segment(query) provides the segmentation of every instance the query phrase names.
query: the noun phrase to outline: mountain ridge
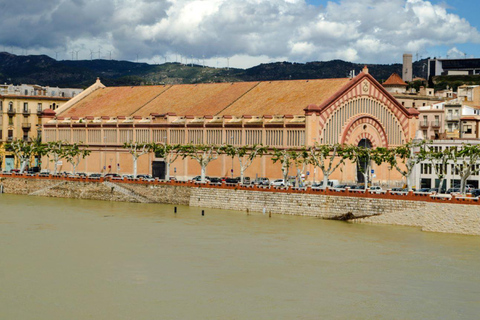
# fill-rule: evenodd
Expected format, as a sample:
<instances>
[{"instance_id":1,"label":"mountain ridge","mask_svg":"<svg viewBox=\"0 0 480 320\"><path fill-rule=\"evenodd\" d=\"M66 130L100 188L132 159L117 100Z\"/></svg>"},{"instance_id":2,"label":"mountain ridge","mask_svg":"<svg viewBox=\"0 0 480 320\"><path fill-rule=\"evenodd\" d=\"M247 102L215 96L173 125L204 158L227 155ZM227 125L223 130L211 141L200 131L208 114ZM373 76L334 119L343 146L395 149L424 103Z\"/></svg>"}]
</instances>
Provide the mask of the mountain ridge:
<instances>
[{"instance_id":1,"label":"mountain ridge","mask_svg":"<svg viewBox=\"0 0 480 320\"><path fill-rule=\"evenodd\" d=\"M394 72L401 74L402 70L402 64L372 64L354 63L341 60L321 61L316 61L304 63L290 62L277 62L261 64L247 69L231 68L219 68L205 67L196 64L186 65L175 62L169 62L162 64L151 64L117 60L96 59L92 60L64 60L58 61L46 55L38 55L20 56L0 51L0 83L35 84L45 86L72 87L85 88L94 83L98 76L106 86L133 85L143 85L221 82L252 81L265 81L297 79L342 78L348 77L352 69L358 74L366 64L369 69L369 73L381 82L385 80ZM413 69L415 75L422 75L425 71L426 59L414 62Z\"/></svg>"}]
</instances>

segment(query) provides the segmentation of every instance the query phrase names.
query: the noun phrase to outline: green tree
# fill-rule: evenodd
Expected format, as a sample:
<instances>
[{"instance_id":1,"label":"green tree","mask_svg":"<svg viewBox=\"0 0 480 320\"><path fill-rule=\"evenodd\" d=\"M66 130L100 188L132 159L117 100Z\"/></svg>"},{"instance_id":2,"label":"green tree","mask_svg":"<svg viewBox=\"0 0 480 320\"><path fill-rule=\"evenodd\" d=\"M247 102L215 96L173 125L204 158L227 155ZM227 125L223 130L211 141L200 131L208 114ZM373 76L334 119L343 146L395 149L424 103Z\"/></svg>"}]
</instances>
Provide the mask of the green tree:
<instances>
[{"instance_id":1,"label":"green tree","mask_svg":"<svg viewBox=\"0 0 480 320\"><path fill-rule=\"evenodd\" d=\"M309 150L311 162L314 166L320 168L323 174L322 189L326 189L328 185L329 176L344 163L346 153L346 146L340 144L328 145L322 145L316 144L310 147ZM337 159L338 159L338 163L334 164Z\"/></svg>"},{"instance_id":2,"label":"green tree","mask_svg":"<svg viewBox=\"0 0 480 320\"><path fill-rule=\"evenodd\" d=\"M218 158L219 151L219 147L214 145L194 144L188 144L180 146L179 151L183 159L188 157L198 162L201 168L201 182L205 184L206 168L210 162Z\"/></svg>"},{"instance_id":3,"label":"green tree","mask_svg":"<svg viewBox=\"0 0 480 320\"><path fill-rule=\"evenodd\" d=\"M276 147L273 151L272 159L273 163L275 163L280 162L281 166L282 174L285 185L289 184L288 183L288 178L289 170L295 158L297 158L297 153L295 150L289 149L276 149Z\"/></svg>"},{"instance_id":4,"label":"green tree","mask_svg":"<svg viewBox=\"0 0 480 320\"><path fill-rule=\"evenodd\" d=\"M91 151L87 149L87 146L80 148L80 144L76 143L71 144L73 145L66 146L63 155L67 162L68 162L72 165L73 171L73 175L77 174L76 173L76 169L81 160L86 158L91 152Z\"/></svg>"},{"instance_id":5,"label":"green tree","mask_svg":"<svg viewBox=\"0 0 480 320\"><path fill-rule=\"evenodd\" d=\"M368 189L368 184L370 180L370 176L372 161L377 165L381 165L385 160L385 158L388 154L385 148L370 148L361 146L349 145L345 146L342 152L344 159L347 159L357 164L357 168L359 172L363 175L365 183L364 184L364 189Z\"/></svg>"},{"instance_id":6,"label":"green tree","mask_svg":"<svg viewBox=\"0 0 480 320\"><path fill-rule=\"evenodd\" d=\"M54 163L54 174L57 174L58 163L64 156L66 144L64 142L60 141L53 141L47 143L45 152L47 153L47 158L53 157L50 161Z\"/></svg>"},{"instance_id":7,"label":"green tree","mask_svg":"<svg viewBox=\"0 0 480 320\"><path fill-rule=\"evenodd\" d=\"M423 150L426 143L427 142L423 140L419 141L412 140L405 144L396 147L391 149L384 154L384 161L388 163L392 167L396 169L406 180L408 191L412 191L413 189L411 178L411 174L412 174L417 164L425 159L424 153L420 150Z\"/></svg>"},{"instance_id":8,"label":"green tree","mask_svg":"<svg viewBox=\"0 0 480 320\"><path fill-rule=\"evenodd\" d=\"M152 151L152 145L148 143L128 142L130 143L124 143L123 148L127 149L130 154L132 155L133 165L133 178L136 179L137 175L137 162L139 157Z\"/></svg>"},{"instance_id":9,"label":"green tree","mask_svg":"<svg viewBox=\"0 0 480 320\"><path fill-rule=\"evenodd\" d=\"M179 151L181 146L179 144L175 145L165 144L167 143L161 143L157 144L153 143L152 146L152 150L155 154L157 158L163 158L165 163L165 180L168 181L170 180L170 167L177 159L181 155Z\"/></svg>"},{"instance_id":10,"label":"green tree","mask_svg":"<svg viewBox=\"0 0 480 320\"><path fill-rule=\"evenodd\" d=\"M30 162L32 157L36 154L38 146L37 142L29 142L24 140L20 140L16 139L6 144L6 149L13 152L16 157L20 162L20 173L22 174Z\"/></svg>"},{"instance_id":11,"label":"green tree","mask_svg":"<svg viewBox=\"0 0 480 320\"><path fill-rule=\"evenodd\" d=\"M442 149L431 145L430 146L431 142L420 149L421 157L432 169L432 170L439 181L438 187L439 189L438 193L442 193L444 190L443 186L447 173L449 163L452 159L453 155L449 148Z\"/></svg>"},{"instance_id":12,"label":"green tree","mask_svg":"<svg viewBox=\"0 0 480 320\"><path fill-rule=\"evenodd\" d=\"M240 147L232 145L222 145L219 149L220 152L232 157L232 159L236 157L239 161L240 165L240 174L241 184L245 183L244 182L244 173L247 168L251 165L256 157L260 157L266 154L268 148L260 144L256 144L252 146L245 145Z\"/></svg>"},{"instance_id":13,"label":"green tree","mask_svg":"<svg viewBox=\"0 0 480 320\"><path fill-rule=\"evenodd\" d=\"M478 163L480 159L480 145L463 144L462 146L458 148L456 147L450 148L452 155L452 159L454 172L451 173L459 175L461 183L460 186L460 190L463 195L466 191L466 182L472 174L478 174L480 171L480 167Z\"/></svg>"}]
</instances>

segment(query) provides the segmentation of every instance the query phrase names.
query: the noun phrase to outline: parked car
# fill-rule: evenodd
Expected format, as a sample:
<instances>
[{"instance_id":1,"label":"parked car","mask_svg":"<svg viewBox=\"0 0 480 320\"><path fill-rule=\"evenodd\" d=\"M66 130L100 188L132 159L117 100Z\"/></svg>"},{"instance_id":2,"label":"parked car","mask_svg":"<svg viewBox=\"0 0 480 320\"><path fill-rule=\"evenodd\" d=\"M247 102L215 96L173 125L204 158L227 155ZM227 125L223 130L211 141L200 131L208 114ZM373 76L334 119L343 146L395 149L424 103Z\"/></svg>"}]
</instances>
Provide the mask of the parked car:
<instances>
[{"instance_id":1,"label":"parked car","mask_svg":"<svg viewBox=\"0 0 480 320\"><path fill-rule=\"evenodd\" d=\"M108 173L103 177L108 178L120 178L122 177L118 174L116 173Z\"/></svg>"},{"instance_id":2,"label":"parked car","mask_svg":"<svg viewBox=\"0 0 480 320\"><path fill-rule=\"evenodd\" d=\"M470 191L473 197L479 197L480 195L480 189L472 189L474 190Z\"/></svg>"},{"instance_id":3,"label":"parked car","mask_svg":"<svg viewBox=\"0 0 480 320\"><path fill-rule=\"evenodd\" d=\"M98 173L92 173L94 174L90 174L88 177L88 178L93 179L100 179L102 176L102 174Z\"/></svg>"},{"instance_id":4,"label":"parked car","mask_svg":"<svg viewBox=\"0 0 480 320\"><path fill-rule=\"evenodd\" d=\"M10 173L20 173L20 170L18 169L12 169L11 168Z\"/></svg>"},{"instance_id":5,"label":"parked car","mask_svg":"<svg viewBox=\"0 0 480 320\"><path fill-rule=\"evenodd\" d=\"M195 182L200 182L201 180L201 176L196 176L191 180ZM209 182L210 181L210 177L209 176L205 176L205 182Z\"/></svg>"},{"instance_id":6,"label":"parked car","mask_svg":"<svg viewBox=\"0 0 480 320\"><path fill-rule=\"evenodd\" d=\"M261 178L257 178L254 180L254 184L259 185L266 185L266 186L270 185L270 180L268 178L264 177L259 177Z\"/></svg>"},{"instance_id":7,"label":"parked car","mask_svg":"<svg viewBox=\"0 0 480 320\"><path fill-rule=\"evenodd\" d=\"M422 193L431 193L430 189L431 190L433 189L429 188L422 188L418 190L417 191L417 192Z\"/></svg>"},{"instance_id":8,"label":"parked car","mask_svg":"<svg viewBox=\"0 0 480 320\"><path fill-rule=\"evenodd\" d=\"M272 181L270 185L273 186L282 186L280 187L286 186L285 180L283 179L277 179L273 181Z\"/></svg>"},{"instance_id":9,"label":"parked car","mask_svg":"<svg viewBox=\"0 0 480 320\"><path fill-rule=\"evenodd\" d=\"M229 177L231 178L227 178L226 177L225 182L231 184L235 184L240 182L240 177L233 178Z\"/></svg>"},{"instance_id":10,"label":"parked car","mask_svg":"<svg viewBox=\"0 0 480 320\"><path fill-rule=\"evenodd\" d=\"M335 188L339 185L340 185L338 180L328 180L327 184L328 188ZM312 185L312 188L322 188L323 186L323 181L316 183Z\"/></svg>"},{"instance_id":11,"label":"parked car","mask_svg":"<svg viewBox=\"0 0 480 320\"><path fill-rule=\"evenodd\" d=\"M209 182L213 184L220 184L222 183L222 179L217 177L210 177Z\"/></svg>"},{"instance_id":12,"label":"parked car","mask_svg":"<svg viewBox=\"0 0 480 320\"><path fill-rule=\"evenodd\" d=\"M27 170L27 174L32 174L39 173L40 171L40 167L36 166L34 167L32 167Z\"/></svg>"},{"instance_id":13,"label":"parked car","mask_svg":"<svg viewBox=\"0 0 480 320\"><path fill-rule=\"evenodd\" d=\"M151 175L147 175L141 174L136 176L138 177L137 178L142 180L145 181L155 181L155 180Z\"/></svg>"},{"instance_id":14,"label":"parked car","mask_svg":"<svg viewBox=\"0 0 480 320\"><path fill-rule=\"evenodd\" d=\"M460 193L460 191L461 193L460 188L451 188L449 189L448 189L446 193L449 194L456 193Z\"/></svg>"},{"instance_id":15,"label":"parked car","mask_svg":"<svg viewBox=\"0 0 480 320\"><path fill-rule=\"evenodd\" d=\"M133 175L129 175L126 174L122 175L122 179L126 180L129 179L133 179Z\"/></svg>"},{"instance_id":16,"label":"parked car","mask_svg":"<svg viewBox=\"0 0 480 320\"><path fill-rule=\"evenodd\" d=\"M369 192L376 193L381 193L383 190L381 186L370 186L369 190L371 191Z\"/></svg>"}]
</instances>

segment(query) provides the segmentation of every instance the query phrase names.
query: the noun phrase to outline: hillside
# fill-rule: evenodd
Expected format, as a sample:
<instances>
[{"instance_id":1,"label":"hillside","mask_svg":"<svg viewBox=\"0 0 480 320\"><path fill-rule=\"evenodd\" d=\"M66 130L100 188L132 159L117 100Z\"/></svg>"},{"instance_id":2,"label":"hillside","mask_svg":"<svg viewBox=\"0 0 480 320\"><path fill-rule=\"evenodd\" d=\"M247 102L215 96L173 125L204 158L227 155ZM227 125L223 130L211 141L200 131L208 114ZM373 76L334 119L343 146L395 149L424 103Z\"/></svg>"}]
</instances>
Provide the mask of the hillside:
<instances>
[{"instance_id":1,"label":"hillside","mask_svg":"<svg viewBox=\"0 0 480 320\"><path fill-rule=\"evenodd\" d=\"M178 63L168 63L157 65L124 61L98 59L94 60L58 61L45 55L18 56L0 51L0 82L18 84L24 83L64 87L86 87L92 84L98 76L106 86L130 85L222 82L299 79L330 78L339 78L346 77L354 69L357 75L365 65L336 60L325 62L314 62L302 63L280 62L263 64L247 69L201 67L200 65L185 65ZM402 70L401 64L382 65L378 64L369 64L368 67L371 74L379 81L384 81L394 72L401 74ZM414 74L422 75L425 59L414 63Z\"/></svg>"}]
</instances>

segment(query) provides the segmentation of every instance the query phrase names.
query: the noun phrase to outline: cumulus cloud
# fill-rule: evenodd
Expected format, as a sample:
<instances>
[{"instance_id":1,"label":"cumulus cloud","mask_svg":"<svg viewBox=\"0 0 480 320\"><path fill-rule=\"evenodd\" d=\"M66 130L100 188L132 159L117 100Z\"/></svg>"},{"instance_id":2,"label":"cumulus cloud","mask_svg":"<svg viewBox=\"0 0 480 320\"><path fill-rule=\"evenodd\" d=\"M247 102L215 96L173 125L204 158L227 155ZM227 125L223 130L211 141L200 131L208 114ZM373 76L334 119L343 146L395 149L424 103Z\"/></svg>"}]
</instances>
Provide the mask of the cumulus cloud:
<instances>
[{"instance_id":1,"label":"cumulus cloud","mask_svg":"<svg viewBox=\"0 0 480 320\"><path fill-rule=\"evenodd\" d=\"M48 0L39 1L18 0L0 3L0 18L4 27L0 29L0 44L6 48L27 49L31 52L63 52L64 60L74 51L81 51L81 58L96 57L108 57L108 53L114 52L113 57L119 59L153 61L168 56L170 61L176 56L217 61L218 57L234 57L235 65L243 67L254 61L288 60L293 61L308 61L342 59L357 62L387 62L398 61L403 52L421 52L433 46L447 45L451 47L463 43L480 43L480 34L468 21L448 11L444 5L437 5L425 0L349 0L329 1L325 7L308 5L304 0Z\"/></svg>"}]
</instances>

